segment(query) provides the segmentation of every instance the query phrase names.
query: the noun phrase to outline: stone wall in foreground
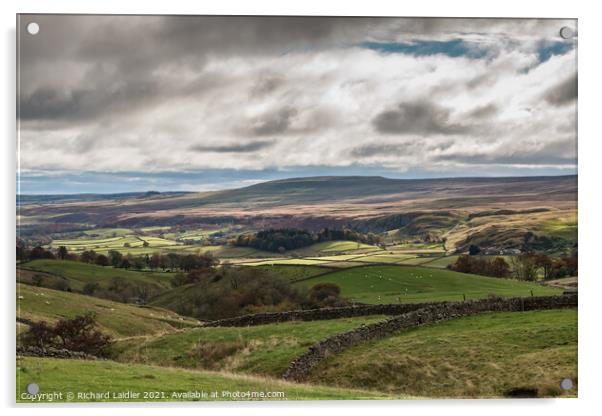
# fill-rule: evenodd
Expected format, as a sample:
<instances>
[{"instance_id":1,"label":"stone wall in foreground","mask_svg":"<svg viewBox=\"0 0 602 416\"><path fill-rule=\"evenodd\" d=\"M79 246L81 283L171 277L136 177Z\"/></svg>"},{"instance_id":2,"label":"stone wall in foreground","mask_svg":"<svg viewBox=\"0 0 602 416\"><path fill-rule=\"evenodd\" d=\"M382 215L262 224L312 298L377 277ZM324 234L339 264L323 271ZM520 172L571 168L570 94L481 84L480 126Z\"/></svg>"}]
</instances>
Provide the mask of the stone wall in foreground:
<instances>
[{"instance_id":1,"label":"stone wall in foreground","mask_svg":"<svg viewBox=\"0 0 602 416\"><path fill-rule=\"evenodd\" d=\"M427 305L392 318L369 325L364 325L347 332L335 335L315 344L305 353L292 362L283 376L284 379L292 381L303 381L313 369L330 354L337 353L366 341L384 338L393 334L414 328L425 324L454 319L486 312L513 312L577 307L577 294L566 294L559 296L513 298L491 298L480 300L461 302L449 302Z\"/></svg>"},{"instance_id":2,"label":"stone wall in foreground","mask_svg":"<svg viewBox=\"0 0 602 416\"><path fill-rule=\"evenodd\" d=\"M93 360L99 360L100 358L86 353L77 351L73 351L66 349L46 348L42 348L35 346L18 346L16 349L16 354L23 356L44 357L55 358L70 359Z\"/></svg>"}]
</instances>

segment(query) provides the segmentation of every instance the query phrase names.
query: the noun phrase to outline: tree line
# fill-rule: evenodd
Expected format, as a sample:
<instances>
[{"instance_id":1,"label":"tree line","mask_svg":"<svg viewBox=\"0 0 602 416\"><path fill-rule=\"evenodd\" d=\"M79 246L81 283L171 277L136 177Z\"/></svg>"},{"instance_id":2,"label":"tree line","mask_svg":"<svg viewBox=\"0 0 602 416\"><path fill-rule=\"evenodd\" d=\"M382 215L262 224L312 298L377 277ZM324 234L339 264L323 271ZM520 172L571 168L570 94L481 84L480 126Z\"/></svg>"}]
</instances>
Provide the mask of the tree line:
<instances>
[{"instance_id":1,"label":"tree line","mask_svg":"<svg viewBox=\"0 0 602 416\"><path fill-rule=\"evenodd\" d=\"M558 279L559 278L578 275L578 261L577 252L572 253L570 256L562 256L558 258L554 258L542 253L527 252L511 257L510 264L502 257L496 257L492 259L468 254L461 255L454 263L448 266L449 269L460 272L503 278L514 278L519 280L532 281L536 281L541 274L544 280Z\"/></svg>"},{"instance_id":2,"label":"tree line","mask_svg":"<svg viewBox=\"0 0 602 416\"><path fill-rule=\"evenodd\" d=\"M158 269L174 271L180 270L186 272L195 269L216 266L219 261L209 253L190 254L170 253L165 254L156 252L151 255L147 254L139 256L134 256L130 254L123 255L119 250L109 250L106 254L98 253L93 250L87 250L80 253L69 252L65 246L61 246L55 251L38 246L31 249L17 245L17 259L21 262L40 259L55 259L77 261L90 264L95 264L101 266L111 266L116 268L133 269L141 270L146 269Z\"/></svg>"},{"instance_id":3,"label":"tree line","mask_svg":"<svg viewBox=\"0 0 602 416\"><path fill-rule=\"evenodd\" d=\"M342 240L375 245L381 243L381 238L375 234L369 233L362 233L348 228L340 229L332 229L326 228L316 233L305 230L288 229L273 229L263 230L253 234L244 234L231 241L232 245L250 247L261 250L275 252L283 252L309 246L316 243L328 241Z\"/></svg>"}]
</instances>

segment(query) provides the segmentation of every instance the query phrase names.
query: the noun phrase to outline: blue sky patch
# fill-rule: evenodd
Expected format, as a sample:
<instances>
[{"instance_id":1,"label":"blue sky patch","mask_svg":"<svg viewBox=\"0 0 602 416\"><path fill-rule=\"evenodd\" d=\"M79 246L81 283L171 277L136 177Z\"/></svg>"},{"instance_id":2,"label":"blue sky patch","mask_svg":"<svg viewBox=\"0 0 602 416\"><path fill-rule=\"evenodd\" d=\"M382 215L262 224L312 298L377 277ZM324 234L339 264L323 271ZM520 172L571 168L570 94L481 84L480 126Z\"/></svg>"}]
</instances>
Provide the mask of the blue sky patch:
<instances>
[{"instance_id":1,"label":"blue sky patch","mask_svg":"<svg viewBox=\"0 0 602 416\"><path fill-rule=\"evenodd\" d=\"M449 41L423 41L386 43L382 42L364 42L359 45L360 47L386 53L399 53L416 56L427 56L440 54L452 57L466 57L476 59L482 58L486 56L488 52L486 49L472 45L460 39L456 39Z\"/></svg>"},{"instance_id":2,"label":"blue sky patch","mask_svg":"<svg viewBox=\"0 0 602 416\"><path fill-rule=\"evenodd\" d=\"M540 64L541 63L545 62L555 55L564 55L574 48L573 42L566 42L558 41L560 42L546 43L542 42L537 51Z\"/></svg>"}]
</instances>

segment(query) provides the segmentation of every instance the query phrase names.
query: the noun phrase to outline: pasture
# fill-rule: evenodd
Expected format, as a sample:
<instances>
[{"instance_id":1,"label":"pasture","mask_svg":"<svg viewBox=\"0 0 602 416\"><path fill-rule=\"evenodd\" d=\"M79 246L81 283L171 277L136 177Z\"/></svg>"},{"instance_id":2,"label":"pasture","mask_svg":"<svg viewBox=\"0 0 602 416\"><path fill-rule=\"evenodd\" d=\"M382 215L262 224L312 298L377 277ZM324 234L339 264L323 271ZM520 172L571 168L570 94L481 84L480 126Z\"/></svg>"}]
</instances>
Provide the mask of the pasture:
<instances>
[{"instance_id":1,"label":"pasture","mask_svg":"<svg viewBox=\"0 0 602 416\"><path fill-rule=\"evenodd\" d=\"M310 377L310 382L347 387L359 387L391 393L415 394L431 398L460 397L501 397L511 395L514 388L531 388L539 398L563 395L576 396L576 386L572 391L561 392L558 381L568 377L577 382L577 310L571 309L504 313L493 313L444 322L415 329L377 341L368 342L334 355L316 368Z\"/></svg>"},{"instance_id":2,"label":"pasture","mask_svg":"<svg viewBox=\"0 0 602 416\"><path fill-rule=\"evenodd\" d=\"M303 286L310 287L320 282L333 282L341 287L341 295L356 302L376 304L393 303L409 303L439 301L462 301L465 295L467 299L483 298L490 295L505 296L531 296L531 290L534 296L560 294L561 290L543 286L535 283L473 275L433 268L385 265L376 265L345 269L296 283Z\"/></svg>"},{"instance_id":3,"label":"pasture","mask_svg":"<svg viewBox=\"0 0 602 416\"><path fill-rule=\"evenodd\" d=\"M132 271L120 268L106 267L81 262L62 260L33 260L19 266L17 270L17 278L19 281L21 269L36 272L40 272L64 278L73 290L81 291L86 283L97 283L104 288L111 284L112 279L117 278L121 278L137 285L150 287L158 291L162 291L171 288L171 284L174 274L160 271Z\"/></svg>"},{"instance_id":4,"label":"pasture","mask_svg":"<svg viewBox=\"0 0 602 416\"><path fill-rule=\"evenodd\" d=\"M194 319L180 316L171 311L153 307L144 307L121 303L84 295L21 284L17 284L17 316L34 322L43 321L51 323L61 319L70 318L90 312L95 312L101 331L118 338L169 333L181 328L196 326L198 322Z\"/></svg>"},{"instance_id":5,"label":"pasture","mask_svg":"<svg viewBox=\"0 0 602 416\"><path fill-rule=\"evenodd\" d=\"M120 361L214 370L220 370L269 376L277 378L283 374L290 362L316 342L331 335L350 330L361 325L384 320L384 316L346 318L334 320L285 322L275 324L247 327L218 327L198 328L146 340L126 340L114 346L116 359Z\"/></svg>"},{"instance_id":6,"label":"pasture","mask_svg":"<svg viewBox=\"0 0 602 416\"><path fill-rule=\"evenodd\" d=\"M16 387L16 400L20 403L28 403L32 401L20 395L26 391L26 385L36 382L41 388L40 393L55 391L62 394L62 402L118 401L144 401L253 400L224 395L221 392L261 392L272 395L278 391L278 397L257 398L256 400L347 400L396 398L401 399L408 396L393 396L385 394L354 389L346 389L290 383L272 379L218 372L201 371L101 361L65 360L48 358L18 357L17 362ZM92 400L75 397L72 401L66 399L67 392L77 392L82 390L94 392L109 392L109 397ZM196 398L185 394L192 391L219 392L217 397ZM138 398L130 400L111 397L120 392L134 392L139 394ZM163 392L152 398L145 398L142 392Z\"/></svg>"}]
</instances>

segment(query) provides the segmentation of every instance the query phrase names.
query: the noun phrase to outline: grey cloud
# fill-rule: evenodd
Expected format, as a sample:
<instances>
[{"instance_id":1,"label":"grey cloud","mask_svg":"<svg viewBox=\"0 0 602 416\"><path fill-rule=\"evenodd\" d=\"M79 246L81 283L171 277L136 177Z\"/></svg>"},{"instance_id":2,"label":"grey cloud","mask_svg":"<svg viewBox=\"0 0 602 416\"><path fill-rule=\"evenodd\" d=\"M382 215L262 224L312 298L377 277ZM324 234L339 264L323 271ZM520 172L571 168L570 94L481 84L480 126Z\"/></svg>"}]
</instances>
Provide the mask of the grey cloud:
<instances>
[{"instance_id":1,"label":"grey cloud","mask_svg":"<svg viewBox=\"0 0 602 416\"><path fill-rule=\"evenodd\" d=\"M212 146L200 145L191 146L189 149L198 152L232 153L250 153L267 148L273 145L273 142L269 141L254 141L254 142L238 144Z\"/></svg>"},{"instance_id":2,"label":"grey cloud","mask_svg":"<svg viewBox=\"0 0 602 416\"><path fill-rule=\"evenodd\" d=\"M467 114L469 118L478 119L486 119L491 117L498 113L499 109L498 106L492 103L486 105L478 107L472 110Z\"/></svg>"},{"instance_id":3,"label":"grey cloud","mask_svg":"<svg viewBox=\"0 0 602 416\"><path fill-rule=\"evenodd\" d=\"M22 120L30 120L34 119L41 120L55 119L77 120L97 117L109 112L130 112L143 103L148 104L148 99L156 96L160 88L159 84L144 80L131 80L127 82L117 81L110 85L99 85L62 91L49 87L42 87L35 90L30 95L23 95L20 99L19 115Z\"/></svg>"},{"instance_id":4,"label":"grey cloud","mask_svg":"<svg viewBox=\"0 0 602 416\"><path fill-rule=\"evenodd\" d=\"M449 148L453 145L453 141L446 141L426 142L422 140L410 140L399 143L373 143L360 146L353 148L350 153L354 157L362 158L363 157L386 156L391 156L396 157L400 156L417 155L417 154L437 151L438 152L443 151Z\"/></svg>"},{"instance_id":5,"label":"grey cloud","mask_svg":"<svg viewBox=\"0 0 602 416\"><path fill-rule=\"evenodd\" d=\"M258 136L267 136L285 133L289 128L292 120L297 114L297 110L293 108L285 108L274 113L268 114L262 117L255 119L249 129L252 134Z\"/></svg>"},{"instance_id":6,"label":"grey cloud","mask_svg":"<svg viewBox=\"0 0 602 416\"><path fill-rule=\"evenodd\" d=\"M253 97L260 97L273 92L280 86L284 84L284 80L276 75L263 75L258 79L256 80L251 89L250 94Z\"/></svg>"},{"instance_id":7,"label":"grey cloud","mask_svg":"<svg viewBox=\"0 0 602 416\"><path fill-rule=\"evenodd\" d=\"M553 105L560 106L568 104L577 99L578 87L577 74L574 74L569 77L553 87L544 93L544 99L549 103Z\"/></svg>"},{"instance_id":8,"label":"grey cloud","mask_svg":"<svg viewBox=\"0 0 602 416\"><path fill-rule=\"evenodd\" d=\"M533 148L526 143L515 145L512 152L504 148L490 151L486 153L477 153L457 152L441 155L436 157L437 160L479 165L487 164L528 165L575 165L577 162L577 154L576 143L573 137L569 137L563 140L556 140L546 143L543 147Z\"/></svg>"},{"instance_id":9,"label":"grey cloud","mask_svg":"<svg viewBox=\"0 0 602 416\"><path fill-rule=\"evenodd\" d=\"M446 135L466 132L467 128L449 121L450 111L435 104L424 101L418 101L416 102L408 102L399 104L397 108L393 110L387 110L377 115L372 122L375 129L381 133L390 134L406 135L411 134L419 135L440 134Z\"/></svg>"}]
</instances>

